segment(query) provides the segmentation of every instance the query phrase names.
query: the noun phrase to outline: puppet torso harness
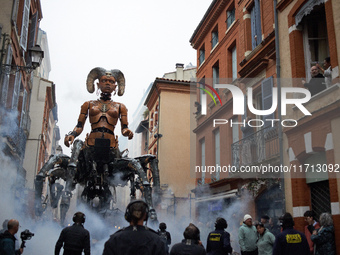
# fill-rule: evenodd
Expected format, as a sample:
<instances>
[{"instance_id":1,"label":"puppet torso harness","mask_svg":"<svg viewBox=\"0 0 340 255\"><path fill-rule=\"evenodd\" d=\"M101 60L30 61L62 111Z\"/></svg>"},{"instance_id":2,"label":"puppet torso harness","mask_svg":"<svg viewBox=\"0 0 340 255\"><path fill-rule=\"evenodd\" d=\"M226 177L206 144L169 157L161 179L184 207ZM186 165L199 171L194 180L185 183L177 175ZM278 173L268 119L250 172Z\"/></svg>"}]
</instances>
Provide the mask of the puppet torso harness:
<instances>
[{"instance_id":1,"label":"puppet torso harness","mask_svg":"<svg viewBox=\"0 0 340 255\"><path fill-rule=\"evenodd\" d=\"M118 103L111 100L103 102L102 100L94 100L92 101L88 101L83 104L81 108L81 113L78 120L78 127L84 127L85 122L88 115L91 126L92 132L86 136L86 144L89 146L94 146L96 138L105 138L110 140L110 147L118 147L118 142L116 136L115 138L114 130L119 117L120 119L123 130L128 125L127 120L127 110L124 104Z\"/></svg>"}]
</instances>

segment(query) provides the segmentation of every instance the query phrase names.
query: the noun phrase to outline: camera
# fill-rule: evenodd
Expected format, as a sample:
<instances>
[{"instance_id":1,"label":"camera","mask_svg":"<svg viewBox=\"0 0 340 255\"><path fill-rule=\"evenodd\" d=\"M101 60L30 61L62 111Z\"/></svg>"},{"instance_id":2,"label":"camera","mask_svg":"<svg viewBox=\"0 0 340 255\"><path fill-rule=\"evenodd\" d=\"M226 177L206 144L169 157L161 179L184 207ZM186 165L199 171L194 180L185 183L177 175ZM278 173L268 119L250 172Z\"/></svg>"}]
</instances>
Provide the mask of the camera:
<instances>
[{"instance_id":1,"label":"camera","mask_svg":"<svg viewBox=\"0 0 340 255\"><path fill-rule=\"evenodd\" d=\"M27 229L22 232L21 233L20 237L22 240L23 241L30 240L34 235L35 234L31 232Z\"/></svg>"}]
</instances>

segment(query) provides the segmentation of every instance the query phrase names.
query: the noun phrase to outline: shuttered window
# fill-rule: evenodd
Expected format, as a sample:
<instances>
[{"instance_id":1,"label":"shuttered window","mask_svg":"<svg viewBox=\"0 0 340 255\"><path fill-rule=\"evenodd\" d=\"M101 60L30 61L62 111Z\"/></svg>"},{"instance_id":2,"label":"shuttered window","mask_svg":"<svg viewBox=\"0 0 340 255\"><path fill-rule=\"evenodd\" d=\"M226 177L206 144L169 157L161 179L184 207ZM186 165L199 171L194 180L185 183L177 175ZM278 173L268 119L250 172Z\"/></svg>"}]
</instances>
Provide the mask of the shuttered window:
<instances>
[{"instance_id":1,"label":"shuttered window","mask_svg":"<svg viewBox=\"0 0 340 255\"><path fill-rule=\"evenodd\" d=\"M26 127L26 123L27 124L25 120L27 119L26 113L27 111L26 107L27 103L27 91L24 89L23 93L22 106L21 116L20 125L22 128Z\"/></svg>"},{"instance_id":2,"label":"shuttered window","mask_svg":"<svg viewBox=\"0 0 340 255\"><path fill-rule=\"evenodd\" d=\"M8 91L10 76L9 72L3 72L3 77L1 99L1 106L2 104L5 108L6 106L8 94ZM12 53L13 55L12 49L10 45L8 45L5 64L10 65L11 65L12 59ZM5 68L11 68L9 67L2 67Z\"/></svg>"},{"instance_id":3,"label":"shuttered window","mask_svg":"<svg viewBox=\"0 0 340 255\"><path fill-rule=\"evenodd\" d=\"M273 77L269 77L262 81L261 87L262 95L262 110L267 110L271 108L272 104L273 83ZM263 116L264 126L265 127L272 125L270 121L264 121L267 119L274 119L275 116L274 113L271 114Z\"/></svg>"},{"instance_id":4,"label":"shuttered window","mask_svg":"<svg viewBox=\"0 0 340 255\"><path fill-rule=\"evenodd\" d=\"M253 49L262 42L261 22L261 17L259 0L255 0L254 3L254 5L251 11L251 26L252 44L252 49Z\"/></svg>"},{"instance_id":5,"label":"shuttered window","mask_svg":"<svg viewBox=\"0 0 340 255\"><path fill-rule=\"evenodd\" d=\"M22 25L20 39L20 45L26 52L27 50L28 30L29 24L29 16L30 4L30 0L25 0L24 7Z\"/></svg>"},{"instance_id":6,"label":"shuttered window","mask_svg":"<svg viewBox=\"0 0 340 255\"><path fill-rule=\"evenodd\" d=\"M13 110L17 110L18 106L19 96L20 91L21 77L21 72L17 72L15 76L14 88L13 92L12 101L12 105L11 109Z\"/></svg>"}]
</instances>

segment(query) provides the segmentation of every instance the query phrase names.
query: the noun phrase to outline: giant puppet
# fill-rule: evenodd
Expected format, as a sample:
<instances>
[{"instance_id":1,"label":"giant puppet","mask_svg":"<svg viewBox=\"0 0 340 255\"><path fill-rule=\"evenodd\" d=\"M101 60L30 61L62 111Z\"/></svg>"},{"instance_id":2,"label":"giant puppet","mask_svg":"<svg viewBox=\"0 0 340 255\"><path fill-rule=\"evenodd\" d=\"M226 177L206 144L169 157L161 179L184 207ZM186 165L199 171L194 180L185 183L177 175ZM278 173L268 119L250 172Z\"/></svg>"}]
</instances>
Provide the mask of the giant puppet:
<instances>
[{"instance_id":1,"label":"giant puppet","mask_svg":"<svg viewBox=\"0 0 340 255\"><path fill-rule=\"evenodd\" d=\"M36 188L36 214L40 216L44 209L44 197L42 197L43 181L48 178L52 207L56 208L60 198L60 216L62 224L69 208L72 191L77 183L83 186L81 197L83 201L95 208L99 212L104 212L112 208L113 194L116 186L123 186L130 182L131 200L136 198L136 189L140 189L145 200L149 207L149 218L157 221L157 216L153 206L151 181L147 176L147 170L152 171L153 187L159 188L159 177L158 162L155 156L149 154L134 158L128 158L118 149L118 136L114 134L116 123L120 120L121 134L129 139L133 139L133 133L128 127L127 109L124 104L112 100L112 95L123 96L125 88L125 79L123 74L119 69L109 70L97 67L90 71L86 80L87 90L92 94L95 89L94 83L97 79L97 95L100 91L100 99L88 101L82 105L77 124L74 129L65 136L64 142L67 147L73 145L71 157L61 154L52 155L36 176L35 184ZM87 134L84 142L75 138L82 133L87 117L91 125L91 132ZM64 179L65 185L56 185L57 179Z\"/></svg>"}]
</instances>

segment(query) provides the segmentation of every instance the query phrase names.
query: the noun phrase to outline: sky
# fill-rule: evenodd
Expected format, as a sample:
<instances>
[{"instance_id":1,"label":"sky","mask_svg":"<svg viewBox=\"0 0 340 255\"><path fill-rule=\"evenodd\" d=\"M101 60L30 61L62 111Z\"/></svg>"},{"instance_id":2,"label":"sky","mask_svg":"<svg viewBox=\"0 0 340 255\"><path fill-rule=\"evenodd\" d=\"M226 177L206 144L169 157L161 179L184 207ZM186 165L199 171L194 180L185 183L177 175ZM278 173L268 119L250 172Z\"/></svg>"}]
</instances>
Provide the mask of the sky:
<instances>
[{"instance_id":1,"label":"sky","mask_svg":"<svg viewBox=\"0 0 340 255\"><path fill-rule=\"evenodd\" d=\"M62 146L65 134L73 130L77 122L81 106L85 101L97 99L96 93L91 94L86 91L86 78L91 69L95 67L102 67L106 69L119 69L124 73L126 81L126 88L125 93L121 98L116 95L113 99L126 105L129 111L129 122L133 121L132 116L145 90L156 77L161 77L166 73L174 71L176 63L183 63L186 67L190 62L196 67L196 52L188 42L213 0L147 0L143 1L135 0L128 1L106 0L57 0L41 0L43 17L39 27L47 33L51 66L49 78L56 86L56 99L58 106L58 125L60 129ZM79 138L83 139L90 130L88 119L83 132ZM64 153L68 154L70 151L63 145ZM120 132L116 131L117 136Z\"/></svg>"}]
</instances>

